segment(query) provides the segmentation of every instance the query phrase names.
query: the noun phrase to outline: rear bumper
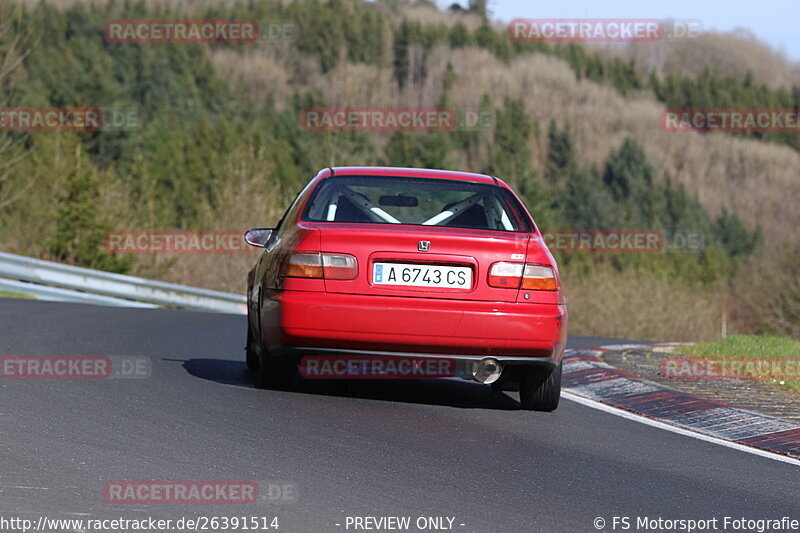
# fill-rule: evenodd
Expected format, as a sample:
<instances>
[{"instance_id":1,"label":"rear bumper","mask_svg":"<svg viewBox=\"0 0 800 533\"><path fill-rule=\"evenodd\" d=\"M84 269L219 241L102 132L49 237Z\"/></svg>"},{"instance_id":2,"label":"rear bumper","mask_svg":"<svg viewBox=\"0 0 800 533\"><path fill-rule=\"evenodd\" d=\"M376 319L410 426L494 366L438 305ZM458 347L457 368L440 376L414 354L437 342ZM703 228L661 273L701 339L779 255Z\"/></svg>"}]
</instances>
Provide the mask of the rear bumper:
<instances>
[{"instance_id":1,"label":"rear bumper","mask_svg":"<svg viewBox=\"0 0 800 533\"><path fill-rule=\"evenodd\" d=\"M567 335L566 305L503 302L490 302L295 291L283 291L265 305L262 311L262 332L265 344L273 355L296 354L322 354L356 356L373 355L393 357L440 357L468 361L476 361L491 356L505 364L535 364L555 366L562 357Z\"/></svg>"},{"instance_id":2,"label":"rear bumper","mask_svg":"<svg viewBox=\"0 0 800 533\"><path fill-rule=\"evenodd\" d=\"M356 364L363 361L375 358L380 360L393 359L397 361L407 360L417 364L424 360L439 360L450 364L446 368L456 370L454 375L462 377L470 376L475 364L490 358L499 362L502 368L524 366L541 366L552 369L558 365L560 357L493 356L408 352L398 352L374 350L356 350L307 346L277 345L270 348L271 356L290 357L300 364L305 356L318 356L327 357L331 361L342 360Z\"/></svg>"}]
</instances>

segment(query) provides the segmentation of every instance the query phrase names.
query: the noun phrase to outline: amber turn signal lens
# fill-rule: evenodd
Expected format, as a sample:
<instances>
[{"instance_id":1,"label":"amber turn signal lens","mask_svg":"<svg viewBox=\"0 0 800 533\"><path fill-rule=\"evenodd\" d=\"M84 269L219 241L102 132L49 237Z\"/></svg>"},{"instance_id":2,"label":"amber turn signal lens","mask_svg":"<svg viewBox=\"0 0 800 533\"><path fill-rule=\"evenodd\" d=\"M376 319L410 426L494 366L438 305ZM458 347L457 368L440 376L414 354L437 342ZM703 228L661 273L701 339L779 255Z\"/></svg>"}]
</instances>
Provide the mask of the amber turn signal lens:
<instances>
[{"instance_id":1,"label":"amber turn signal lens","mask_svg":"<svg viewBox=\"0 0 800 533\"><path fill-rule=\"evenodd\" d=\"M284 275L287 277L314 278L323 278L323 270L321 266L288 264Z\"/></svg>"},{"instance_id":2,"label":"amber turn signal lens","mask_svg":"<svg viewBox=\"0 0 800 533\"><path fill-rule=\"evenodd\" d=\"M319 253L295 253L290 256L283 275L289 277L312 278L323 278L323 269L321 257Z\"/></svg>"},{"instance_id":3,"label":"amber turn signal lens","mask_svg":"<svg viewBox=\"0 0 800 533\"><path fill-rule=\"evenodd\" d=\"M305 252L292 254L287 263L284 273L284 277L314 278L318 279L345 280L355 279L358 272L356 257L348 254L314 253Z\"/></svg>"},{"instance_id":4,"label":"amber turn signal lens","mask_svg":"<svg viewBox=\"0 0 800 533\"><path fill-rule=\"evenodd\" d=\"M539 290L552 291L557 290L558 286L555 279L542 279L531 278L527 279L523 279L521 289L528 290Z\"/></svg>"},{"instance_id":5,"label":"amber turn signal lens","mask_svg":"<svg viewBox=\"0 0 800 533\"><path fill-rule=\"evenodd\" d=\"M556 278L554 269L548 266L542 265L538 265L526 264L521 285L521 289L526 290L533 290L554 291L558 289L558 282Z\"/></svg>"}]
</instances>

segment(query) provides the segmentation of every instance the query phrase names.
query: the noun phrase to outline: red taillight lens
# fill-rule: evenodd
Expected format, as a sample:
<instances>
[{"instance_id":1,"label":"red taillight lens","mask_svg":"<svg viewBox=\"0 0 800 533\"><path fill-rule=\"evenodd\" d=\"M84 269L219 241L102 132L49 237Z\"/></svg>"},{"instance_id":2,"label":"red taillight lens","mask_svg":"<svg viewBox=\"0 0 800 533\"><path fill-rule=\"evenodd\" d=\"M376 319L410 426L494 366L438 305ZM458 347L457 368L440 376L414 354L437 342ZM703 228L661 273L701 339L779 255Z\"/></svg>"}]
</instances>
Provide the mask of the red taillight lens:
<instances>
[{"instance_id":1,"label":"red taillight lens","mask_svg":"<svg viewBox=\"0 0 800 533\"><path fill-rule=\"evenodd\" d=\"M358 273L357 261L356 257L349 254L336 254L322 253L322 259L325 279L336 280L348 280L355 279Z\"/></svg>"},{"instance_id":2,"label":"red taillight lens","mask_svg":"<svg viewBox=\"0 0 800 533\"><path fill-rule=\"evenodd\" d=\"M554 269L550 266L507 262L499 262L492 265L489 272L488 283L491 287L531 290L542 290L553 291L558 289L558 284Z\"/></svg>"},{"instance_id":3,"label":"red taillight lens","mask_svg":"<svg viewBox=\"0 0 800 533\"><path fill-rule=\"evenodd\" d=\"M283 275L289 277L310 278L340 280L347 280L354 279L358 272L356 257L348 254L316 253L295 253L290 256Z\"/></svg>"},{"instance_id":4,"label":"red taillight lens","mask_svg":"<svg viewBox=\"0 0 800 533\"><path fill-rule=\"evenodd\" d=\"M524 264L520 263L503 262L499 262L492 265L489 272L488 283L490 286L498 288L510 288L519 289L524 268Z\"/></svg>"}]
</instances>

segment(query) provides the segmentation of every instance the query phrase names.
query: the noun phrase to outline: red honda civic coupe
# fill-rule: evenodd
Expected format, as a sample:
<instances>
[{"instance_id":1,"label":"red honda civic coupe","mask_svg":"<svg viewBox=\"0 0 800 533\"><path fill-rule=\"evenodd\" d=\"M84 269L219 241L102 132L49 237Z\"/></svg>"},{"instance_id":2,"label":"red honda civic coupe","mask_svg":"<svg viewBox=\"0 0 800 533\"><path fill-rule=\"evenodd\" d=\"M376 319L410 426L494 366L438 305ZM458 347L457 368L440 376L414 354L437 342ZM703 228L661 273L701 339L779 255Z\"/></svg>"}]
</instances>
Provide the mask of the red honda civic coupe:
<instances>
[{"instance_id":1,"label":"red honda civic coupe","mask_svg":"<svg viewBox=\"0 0 800 533\"><path fill-rule=\"evenodd\" d=\"M528 211L508 185L496 177L465 172L389 167L338 167L324 169L300 192L275 229L249 229L244 240L265 250L248 276L248 331L246 351L247 365L257 373L257 384L264 388L290 388L302 378L322 377L326 369L329 377L462 377L491 385L498 390L519 391L523 409L550 411L557 407L560 398L562 357L567 337L567 310L557 265Z\"/></svg>"}]
</instances>

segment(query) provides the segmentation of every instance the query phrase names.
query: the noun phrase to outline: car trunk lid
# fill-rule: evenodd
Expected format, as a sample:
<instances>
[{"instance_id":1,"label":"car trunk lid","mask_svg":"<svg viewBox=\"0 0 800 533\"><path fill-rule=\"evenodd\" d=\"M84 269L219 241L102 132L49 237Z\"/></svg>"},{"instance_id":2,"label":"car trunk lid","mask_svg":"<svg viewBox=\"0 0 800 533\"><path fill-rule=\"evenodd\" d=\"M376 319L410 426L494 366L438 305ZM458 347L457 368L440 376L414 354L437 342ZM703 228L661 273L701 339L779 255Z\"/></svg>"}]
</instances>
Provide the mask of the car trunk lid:
<instances>
[{"instance_id":1,"label":"car trunk lid","mask_svg":"<svg viewBox=\"0 0 800 533\"><path fill-rule=\"evenodd\" d=\"M529 237L528 233L520 233L459 228L431 228L420 226L373 224L326 223L319 224L322 252L353 254L358 260L358 276L352 280L325 280L326 291L337 293L510 302L516 301L518 290L490 287L487 282L489 269L492 264L499 261L524 262ZM460 279L469 279L468 286L459 286ZM376 266L381 276L376 276Z\"/></svg>"}]
</instances>

